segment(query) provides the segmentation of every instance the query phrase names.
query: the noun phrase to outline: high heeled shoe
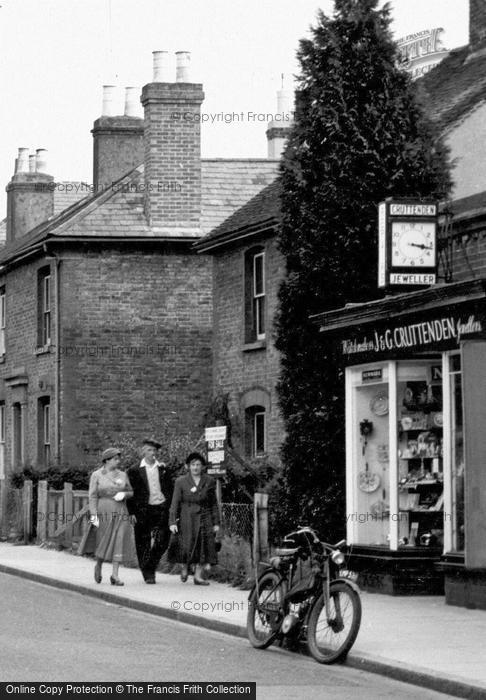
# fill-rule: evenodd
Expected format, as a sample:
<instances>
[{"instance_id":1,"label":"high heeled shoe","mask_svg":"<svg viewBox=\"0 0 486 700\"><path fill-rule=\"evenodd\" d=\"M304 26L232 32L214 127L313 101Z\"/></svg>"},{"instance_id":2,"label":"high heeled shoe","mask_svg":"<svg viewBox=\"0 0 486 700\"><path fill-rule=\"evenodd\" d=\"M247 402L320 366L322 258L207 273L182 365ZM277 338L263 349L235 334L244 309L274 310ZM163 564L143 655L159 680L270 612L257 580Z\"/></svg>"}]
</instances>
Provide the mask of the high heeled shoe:
<instances>
[{"instance_id":1,"label":"high heeled shoe","mask_svg":"<svg viewBox=\"0 0 486 700\"><path fill-rule=\"evenodd\" d=\"M101 566L101 562L97 562L95 565L94 570L94 579L97 584L101 583L102 579Z\"/></svg>"},{"instance_id":2,"label":"high heeled shoe","mask_svg":"<svg viewBox=\"0 0 486 700\"><path fill-rule=\"evenodd\" d=\"M124 584L124 582L123 582L117 578L116 578L111 575L110 577L110 581L111 585L119 586L123 586Z\"/></svg>"}]
</instances>

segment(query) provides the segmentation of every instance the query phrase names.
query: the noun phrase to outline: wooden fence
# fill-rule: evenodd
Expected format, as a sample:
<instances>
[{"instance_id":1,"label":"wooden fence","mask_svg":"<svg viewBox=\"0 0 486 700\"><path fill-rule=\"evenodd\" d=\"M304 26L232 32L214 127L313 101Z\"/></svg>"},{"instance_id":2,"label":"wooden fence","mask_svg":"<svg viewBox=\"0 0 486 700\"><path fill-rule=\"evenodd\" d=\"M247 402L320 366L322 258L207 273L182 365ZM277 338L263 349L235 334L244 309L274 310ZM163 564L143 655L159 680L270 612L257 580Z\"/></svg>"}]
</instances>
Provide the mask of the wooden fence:
<instances>
[{"instance_id":1,"label":"wooden fence","mask_svg":"<svg viewBox=\"0 0 486 700\"><path fill-rule=\"evenodd\" d=\"M72 484L65 482L62 490L49 489L46 481L39 481L35 489L31 480L26 480L21 489L7 489L5 482L1 485L0 496L0 534L7 539L27 542L35 540L39 543L47 541L55 542L65 548L74 548L80 540L88 524L88 490L73 490Z\"/></svg>"}]
</instances>

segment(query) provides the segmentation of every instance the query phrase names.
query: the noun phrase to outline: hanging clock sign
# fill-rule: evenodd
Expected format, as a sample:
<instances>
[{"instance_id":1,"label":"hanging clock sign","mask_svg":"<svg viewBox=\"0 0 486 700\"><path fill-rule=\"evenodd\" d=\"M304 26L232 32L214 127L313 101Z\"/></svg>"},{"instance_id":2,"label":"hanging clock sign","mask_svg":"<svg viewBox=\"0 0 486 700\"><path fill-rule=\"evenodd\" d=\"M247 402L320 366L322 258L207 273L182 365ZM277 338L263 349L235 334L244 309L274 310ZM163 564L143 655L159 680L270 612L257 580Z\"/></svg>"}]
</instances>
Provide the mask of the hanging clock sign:
<instances>
[{"instance_id":1,"label":"hanging clock sign","mask_svg":"<svg viewBox=\"0 0 486 700\"><path fill-rule=\"evenodd\" d=\"M378 217L379 228L378 243L378 286L382 288L397 287L425 287L435 284L437 280L437 219L438 209L436 201L387 199L379 204Z\"/></svg>"}]
</instances>

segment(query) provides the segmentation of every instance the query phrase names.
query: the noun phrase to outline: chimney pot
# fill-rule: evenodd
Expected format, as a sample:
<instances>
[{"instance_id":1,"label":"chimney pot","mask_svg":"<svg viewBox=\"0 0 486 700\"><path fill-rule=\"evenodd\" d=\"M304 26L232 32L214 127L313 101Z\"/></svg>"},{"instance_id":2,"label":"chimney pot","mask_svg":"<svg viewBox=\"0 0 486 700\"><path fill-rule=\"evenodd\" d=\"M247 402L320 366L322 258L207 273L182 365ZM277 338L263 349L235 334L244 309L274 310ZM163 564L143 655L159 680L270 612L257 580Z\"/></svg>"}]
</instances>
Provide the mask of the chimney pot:
<instances>
[{"instance_id":1,"label":"chimney pot","mask_svg":"<svg viewBox=\"0 0 486 700\"><path fill-rule=\"evenodd\" d=\"M102 116L116 116L116 99L117 87L112 85L104 85L103 88L102 111Z\"/></svg>"},{"instance_id":2,"label":"chimney pot","mask_svg":"<svg viewBox=\"0 0 486 700\"><path fill-rule=\"evenodd\" d=\"M291 110L291 94L288 90L282 89L277 91L277 112L282 113L289 113Z\"/></svg>"},{"instance_id":3,"label":"chimney pot","mask_svg":"<svg viewBox=\"0 0 486 700\"><path fill-rule=\"evenodd\" d=\"M31 173L36 171L36 155L34 154L30 154L29 157L29 172L31 172Z\"/></svg>"},{"instance_id":4,"label":"chimney pot","mask_svg":"<svg viewBox=\"0 0 486 700\"><path fill-rule=\"evenodd\" d=\"M125 87L125 103L124 116L137 117L141 116L140 93L140 88L136 87Z\"/></svg>"},{"instance_id":5,"label":"chimney pot","mask_svg":"<svg viewBox=\"0 0 486 700\"><path fill-rule=\"evenodd\" d=\"M29 148L18 148L18 155L16 168L16 172L29 172Z\"/></svg>"},{"instance_id":6,"label":"chimney pot","mask_svg":"<svg viewBox=\"0 0 486 700\"><path fill-rule=\"evenodd\" d=\"M189 68L190 64L191 56L190 52L184 51L179 51L175 53L176 57L176 82L190 82L189 75Z\"/></svg>"},{"instance_id":7,"label":"chimney pot","mask_svg":"<svg viewBox=\"0 0 486 700\"><path fill-rule=\"evenodd\" d=\"M169 51L153 51L153 83L162 82L166 83L170 82L169 69Z\"/></svg>"},{"instance_id":8,"label":"chimney pot","mask_svg":"<svg viewBox=\"0 0 486 700\"><path fill-rule=\"evenodd\" d=\"M43 173L47 173L47 165L46 158L47 150L42 148L36 150L36 172Z\"/></svg>"}]
</instances>

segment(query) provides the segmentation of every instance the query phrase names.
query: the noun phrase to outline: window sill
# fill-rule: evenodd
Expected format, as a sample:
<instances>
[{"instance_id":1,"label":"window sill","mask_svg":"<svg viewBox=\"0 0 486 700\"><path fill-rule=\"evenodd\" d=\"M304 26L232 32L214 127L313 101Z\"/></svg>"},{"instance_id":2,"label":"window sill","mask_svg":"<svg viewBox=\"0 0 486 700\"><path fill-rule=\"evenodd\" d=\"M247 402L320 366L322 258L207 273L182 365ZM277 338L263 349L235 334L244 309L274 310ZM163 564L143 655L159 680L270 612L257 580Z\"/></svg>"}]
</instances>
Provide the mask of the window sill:
<instances>
[{"instance_id":1,"label":"window sill","mask_svg":"<svg viewBox=\"0 0 486 700\"><path fill-rule=\"evenodd\" d=\"M248 352L266 349L266 339L262 339L260 340L254 341L250 343L245 343L242 348L243 353L244 352Z\"/></svg>"},{"instance_id":2,"label":"window sill","mask_svg":"<svg viewBox=\"0 0 486 700\"><path fill-rule=\"evenodd\" d=\"M35 352L34 350L35 355L40 355L48 353L50 353L52 345L50 343L43 346L36 347Z\"/></svg>"}]
</instances>

